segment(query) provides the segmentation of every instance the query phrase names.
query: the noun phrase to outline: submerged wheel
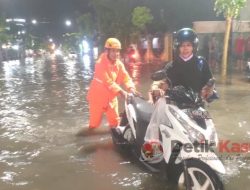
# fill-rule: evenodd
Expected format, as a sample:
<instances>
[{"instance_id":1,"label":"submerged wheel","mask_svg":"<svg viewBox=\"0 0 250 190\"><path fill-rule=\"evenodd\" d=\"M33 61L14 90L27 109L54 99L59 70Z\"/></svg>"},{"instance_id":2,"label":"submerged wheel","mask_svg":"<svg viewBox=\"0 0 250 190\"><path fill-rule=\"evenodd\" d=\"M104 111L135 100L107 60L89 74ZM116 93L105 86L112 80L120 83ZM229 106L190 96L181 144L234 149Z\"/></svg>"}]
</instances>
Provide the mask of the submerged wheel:
<instances>
[{"instance_id":1,"label":"submerged wheel","mask_svg":"<svg viewBox=\"0 0 250 190\"><path fill-rule=\"evenodd\" d=\"M223 190L224 188L222 183L219 177L214 170L212 170L209 166L202 162L198 160L194 159L189 159L191 160L186 160L186 162L188 170L188 177L191 188L189 189L196 190ZM174 170L169 172L168 171L169 178L176 182L180 186L184 186L185 188L185 179L183 170L183 166L184 165L180 164L176 167L172 168Z\"/></svg>"},{"instance_id":2,"label":"submerged wheel","mask_svg":"<svg viewBox=\"0 0 250 190\"><path fill-rule=\"evenodd\" d=\"M132 131L131 127L128 125L127 125L123 133L124 138L127 140L130 145L134 144L135 142L135 138Z\"/></svg>"},{"instance_id":3,"label":"submerged wheel","mask_svg":"<svg viewBox=\"0 0 250 190\"><path fill-rule=\"evenodd\" d=\"M135 140L131 127L129 125L126 114L125 112L124 112L120 114L121 119L120 126L124 126L124 129L122 129L120 134L117 136L120 136L120 138L115 137L115 135L112 135L112 137L113 143L116 149L120 152L127 152L129 151L131 146L135 141Z\"/></svg>"},{"instance_id":4,"label":"submerged wheel","mask_svg":"<svg viewBox=\"0 0 250 190\"><path fill-rule=\"evenodd\" d=\"M120 144L118 136L122 136L124 134L120 132L115 134L114 132L113 134L111 130L111 132L112 140L114 145L117 147L119 147ZM120 120L121 120L119 125L121 126L125 126L124 127L128 125L128 122L127 117L125 111L121 113L120 114Z\"/></svg>"},{"instance_id":5,"label":"submerged wheel","mask_svg":"<svg viewBox=\"0 0 250 190\"><path fill-rule=\"evenodd\" d=\"M128 126L126 126L122 135L124 139L123 142L116 141L118 140L112 135L113 144L114 144L116 150L121 153L125 154L130 152L131 150L132 144L133 146L134 139L131 128Z\"/></svg>"}]
</instances>

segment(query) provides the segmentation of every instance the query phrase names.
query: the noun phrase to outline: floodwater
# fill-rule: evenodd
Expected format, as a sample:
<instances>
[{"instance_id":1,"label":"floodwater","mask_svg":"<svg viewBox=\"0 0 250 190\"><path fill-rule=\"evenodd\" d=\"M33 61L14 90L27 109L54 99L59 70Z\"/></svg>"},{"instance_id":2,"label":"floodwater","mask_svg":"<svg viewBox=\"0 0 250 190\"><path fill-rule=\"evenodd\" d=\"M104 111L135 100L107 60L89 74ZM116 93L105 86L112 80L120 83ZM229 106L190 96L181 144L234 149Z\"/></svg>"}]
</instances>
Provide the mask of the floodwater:
<instances>
[{"instance_id":1,"label":"floodwater","mask_svg":"<svg viewBox=\"0 0 250 190\"><path fill-rule=\"evenodd\" d=\"M114 148L105 121L102 128L107 130L106 134L89 137L79 137L75 135L81 128L87 127L88 119L88 109L85 97L93 72L93 63L86 54L81 62L69 61L61 63L52 60L48 61L42 60L26 60L25 64L18 61L12 61L0 63L0 170L0 190L84 190L88 189L97 190L132 190L136 189L147 190L151 189L158 190L165 190L176 189L165 178L159 175L152 174L132 159L120 155ZM216 124L220 140L228 140L232 143L248 143L250 151L250 84L243 80L241 76L233 76L232 85L217 85L217 89L220 95L220 99L212 103L208 108ZM250 153L229 153L219 152L226 167L227 175L222 177L226 190L242 189L249 190L250 180ZM138 84L138 88L145 96L150 83L149 73L156 68L139 67L131 70L131 74Z\"/></svg>"}]
</instances>

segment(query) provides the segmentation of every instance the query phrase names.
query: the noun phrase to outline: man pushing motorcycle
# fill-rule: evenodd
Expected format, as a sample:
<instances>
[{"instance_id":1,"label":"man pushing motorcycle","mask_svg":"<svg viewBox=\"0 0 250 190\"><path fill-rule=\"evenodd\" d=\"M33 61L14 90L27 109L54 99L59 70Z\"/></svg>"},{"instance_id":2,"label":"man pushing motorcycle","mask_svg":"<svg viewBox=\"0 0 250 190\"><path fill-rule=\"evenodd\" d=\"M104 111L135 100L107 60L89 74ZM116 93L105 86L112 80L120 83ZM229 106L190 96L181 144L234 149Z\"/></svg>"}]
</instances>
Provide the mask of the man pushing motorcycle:
<instances>
[{"instance_id":1,"label":"man pushing motorcycle","mask_svg":"<svg viewBox=\"0 0 250 190\"><path fill-rule=\"evenodd\" d=\"M112 132L115 132L114 128L115 129L119 123L120 118L118 112L118 103L117 96L120 95L124 96L126 98L127 94L127 90L129 92L135 93L135 86L131 78L125 68L123 64L120 60L120 56L121 44L119 40L115 38L108 38L105 43L105 52L101 54L101 55L97 61L95 67L94 76L88 91L87 98L89 105L89 126L87 131L82 131L78 132L78 135L87 135L93 133L100 125L103 113L106 113L107 119ZM126 90L121 87L121 84L125 86Z\"/></svg>"}]
</instances>

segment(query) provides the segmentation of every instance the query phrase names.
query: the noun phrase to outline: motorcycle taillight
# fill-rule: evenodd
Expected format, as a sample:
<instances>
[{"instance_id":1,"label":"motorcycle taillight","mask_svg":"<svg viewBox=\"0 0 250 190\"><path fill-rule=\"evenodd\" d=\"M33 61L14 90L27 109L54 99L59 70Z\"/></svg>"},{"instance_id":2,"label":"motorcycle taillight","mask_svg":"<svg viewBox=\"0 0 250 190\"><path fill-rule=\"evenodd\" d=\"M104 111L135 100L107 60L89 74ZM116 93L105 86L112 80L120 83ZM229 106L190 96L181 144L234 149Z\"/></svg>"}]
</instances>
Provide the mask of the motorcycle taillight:
<instances>
[{"instance_id":1,"label":"motorcycle taillight","mask_svg":"<svg viewBox=\"0 0 250 190\"><path fill-rule=\"evenodd\" d=\"M145 159L151 158L158 157L158 156L163 154L163 149L161 143L157 141L149 141L151 142L147 142L143 144L142 149L142 154Z\"/></svg>"}]
</instances>

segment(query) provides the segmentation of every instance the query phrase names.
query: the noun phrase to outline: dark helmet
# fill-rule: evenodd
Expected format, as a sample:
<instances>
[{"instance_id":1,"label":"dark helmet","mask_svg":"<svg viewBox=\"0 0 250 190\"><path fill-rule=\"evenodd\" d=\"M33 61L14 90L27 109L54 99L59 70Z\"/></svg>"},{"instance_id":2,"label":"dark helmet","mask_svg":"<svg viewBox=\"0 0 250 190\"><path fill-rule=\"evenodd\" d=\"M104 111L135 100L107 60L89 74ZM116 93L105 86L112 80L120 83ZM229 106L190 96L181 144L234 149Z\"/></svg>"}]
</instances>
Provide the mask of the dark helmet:
<instances>
[{"instance_id":1,"label":"dark helmet","mask_svg":"<svg viewBox=\"0 0 250 190\"><path fill-rule=\"evenodd\" d=\"M199 42L197 34L190 28L183 28L179 30L174 34L174 49L175 51L178 50L179 47L182 43L187 41L192 43L193 44L193 48L194 52L197 52L198 46L198 42Z\"/></svg>"}]
</instances>

